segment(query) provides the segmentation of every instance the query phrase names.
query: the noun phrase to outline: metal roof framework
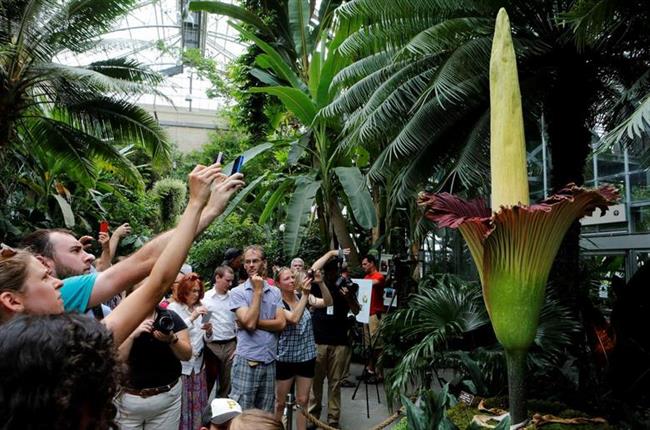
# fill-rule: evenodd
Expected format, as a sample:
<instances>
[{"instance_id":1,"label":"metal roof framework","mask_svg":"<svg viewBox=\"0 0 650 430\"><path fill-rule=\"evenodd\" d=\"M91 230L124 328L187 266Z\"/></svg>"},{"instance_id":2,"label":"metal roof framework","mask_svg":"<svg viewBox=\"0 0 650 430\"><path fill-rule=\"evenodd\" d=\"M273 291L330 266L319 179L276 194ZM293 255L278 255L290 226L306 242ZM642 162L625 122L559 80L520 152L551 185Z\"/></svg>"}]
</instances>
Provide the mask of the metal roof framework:
<instances>
[{"instance_id":1,"label":"metal roof framework","mask_svg":"<svg viewBox=\"0 0 650 430\"><path fill-rule=\"evenodd\" d=\"M194 70L182 65L181 56L184 49L194 47L200 49L203 55L216 61L218 69L225 71L226 65L241 54L246 46L239 41L237 32L227 22L228 18L212 14L192 12L187 10L188 0L142 0L107 33L103 36L96 46L81 54L66 52L59 55L57 60L64 64L80 66L109 58L130 57L164 74L166 78L160 90L170 100L154 95L143 95L136 101L141 104L156 106L174 106L179 109L198 109L217 110L227 102L222 98L208 98L206 92L211 86L210 82L199 77ZM224 0L232 4L233 0Z\"/></svg>"}]
</instances>

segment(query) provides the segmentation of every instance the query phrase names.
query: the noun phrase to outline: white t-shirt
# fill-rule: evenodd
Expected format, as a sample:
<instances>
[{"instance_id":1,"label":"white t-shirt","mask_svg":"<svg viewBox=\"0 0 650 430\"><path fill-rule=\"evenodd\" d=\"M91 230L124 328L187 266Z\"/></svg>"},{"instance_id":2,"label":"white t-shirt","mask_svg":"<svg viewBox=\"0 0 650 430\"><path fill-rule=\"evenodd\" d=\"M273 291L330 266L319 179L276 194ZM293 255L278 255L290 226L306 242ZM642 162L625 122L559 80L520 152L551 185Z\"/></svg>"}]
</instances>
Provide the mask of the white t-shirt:
<instances>
[{"instance_id":1,"label":"white t-shirt","mask_svg":"<svg viewBox=\"0 0 650 430\"><path fill-rule=\"evenodd\" d=\"M183 375L191 375L192 371L195 373L199 373L203 363L203 353L204 343L203 336L205 332L202 328L202 319L200 316L193 321L191 321L191 312L187 305L177 302L173 302L168 305L167 309L174 311L181 317L187 326L190 338L190 342L192 347L192 358L188 361L181 361Z\"/></svg>"},{"instance_id":2,"label":"white t-shirt","mask_svg":"<svg viewBox=\"0 0 650 430\"><path fill-rule=\"evenodd\" d=\"M221 341L230 340L235 338L237 329L235 313L230 310L229 305L230 291L223 295L221 295L213 288L206 292L203 301L204 306L211 312L212 336L205 339L208 341Z\"/></svg>"}]
</instances>

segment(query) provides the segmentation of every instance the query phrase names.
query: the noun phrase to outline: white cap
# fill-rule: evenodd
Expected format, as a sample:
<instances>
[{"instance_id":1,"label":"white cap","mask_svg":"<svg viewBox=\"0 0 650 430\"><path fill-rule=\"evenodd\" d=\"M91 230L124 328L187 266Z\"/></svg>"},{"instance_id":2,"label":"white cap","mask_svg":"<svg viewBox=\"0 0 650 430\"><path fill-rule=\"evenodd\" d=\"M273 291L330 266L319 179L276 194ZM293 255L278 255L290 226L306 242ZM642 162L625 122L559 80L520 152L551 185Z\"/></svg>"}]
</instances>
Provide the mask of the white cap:
<instances>
[{"instance_id":1,"label":"white cap","mask_svg":"<svg viewBox=\"0 0 650 430\"><path fill-rule=\"evenodd\" d=\"M215 398L211 403L211 422L214 424L222 424L232 419L236 416L242 414L242 409L238 402L228 398Z\"/></svg>"},{"instance_id":2,"label":"white cap","mask_svg":"<svg viewBox=\"0 0 650 430\"><path fill-rule=\"evenodd\" d=\"M179 272L183 274L184 275L188 275L186 274L192 273L192 266L188 264L183 264L180 269Z\"/></svg>"}]
</instances>

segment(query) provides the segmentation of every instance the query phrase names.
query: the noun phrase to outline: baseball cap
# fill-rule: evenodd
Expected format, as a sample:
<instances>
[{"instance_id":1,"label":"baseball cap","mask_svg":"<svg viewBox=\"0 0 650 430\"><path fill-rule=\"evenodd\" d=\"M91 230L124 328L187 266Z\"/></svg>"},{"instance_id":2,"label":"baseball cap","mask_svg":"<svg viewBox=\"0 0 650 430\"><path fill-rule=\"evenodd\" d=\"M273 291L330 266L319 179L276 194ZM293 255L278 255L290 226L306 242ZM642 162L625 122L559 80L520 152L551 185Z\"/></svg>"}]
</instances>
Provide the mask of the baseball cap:
<instances>
[{"instance_id":1,"label":"baseball cap","mask_svg":"<svg viewBox=\"0 0 650 430\"><path fill-rule=\"evenodd\" d=\"M236 248L229 248L225 251L224 256L224 260L228 261L232 260L241 255L242 255L242 251L240 249Z\"/></svg>"},{"instance_id":2,"label":"baseball cap","mask_svg":"<svg viewBox=\"0 0 650 430\"><path fill-rule=\"evenodd\" d=\"M181 273L184 275L188 275L186 274L192 273L192 266L188 264L183 264L178 272Z\"/></svg>"},{"instance_id":3,"label":"baseball cap","mask_svg":"<svg viewBox=\"0 0 650 430\"><path fill-rule=\"evenodd\" d=\"M208 427L210 423L215 424L222 424L232 419L236 416L242 414L242 409L238 402L228 398L216 398L206 407L202 416L203 425Z\"/></svg>"}]
</instances>

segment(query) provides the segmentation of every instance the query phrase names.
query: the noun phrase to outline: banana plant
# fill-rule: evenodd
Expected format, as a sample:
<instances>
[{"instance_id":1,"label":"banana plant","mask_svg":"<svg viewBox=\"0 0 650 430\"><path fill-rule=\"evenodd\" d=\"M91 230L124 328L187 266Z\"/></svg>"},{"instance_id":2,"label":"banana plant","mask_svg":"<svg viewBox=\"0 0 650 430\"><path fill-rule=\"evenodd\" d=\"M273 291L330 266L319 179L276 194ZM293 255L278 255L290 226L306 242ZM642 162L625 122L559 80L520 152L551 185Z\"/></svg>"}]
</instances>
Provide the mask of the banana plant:
<instances>
[{"instance_id":1,"label":"banana plant","mask_svg":"<svg viewBox=\"0 0 650 430\"><path fill-rule=\"evenodd\" d=\"M497 15L490 62L491 194L492 210L481 200L465 201L448 193L420 195L420 202L425 208L425 216L442 227L459 228L467 243L479 273L485 304L498 341L504 348L508 372L509 406L511 420L518 429L528 418L525 400L525 374L527 353L534 339L550 270L563 238L573 222L598 208L604 213L618 198L618 192L611 186L603 186L598 189L588 190L571 184L538 204L529 204L522 107L516 62L508 15L503 7Z\"/></svg>"},{"instance_id":2,"label":"banana plant","mask_svg":"<svg viewBox=\"0 0 650 430\"><path fill-rule=\"evenodd\" d=\"M190 10L203 10L228 16L248 24L249 28L235 22L229 22L242 36L256 44L263 51L256 59L256 67L249 72L265 85L253 88L251 92L265 93L278 98L287 110L299 120L304 135L295 142L294 161L303 153L309 156L307 171L301 171L289 178L291 185L281 184L279 189L286 191L291 186L294 190L288 202L284 243L285 253L290 256L296 255L300 246L301 232L312 217L311 208L316 207L319 219L325 223L325 230L343 246L352 249L351 262L359 261L343 211L344 206L359 226L369 230L377 224L377 219L365 178L356 163L354 148L341 148L336 139L340 131L340 121L322 118L318 113L333 100L336 91L331 84L335 75L349 63L349 59L341 54L337 48L356 26L352 22L336 19L333 14L340 1L323 1L316 8L316 3L298 0L289 0L286 11L287 25L279 28L289 29L288 35L268 27L254 15L242 8L213 1L194 1L190 3ZM263 213L268 215L283 199L276 192L269 199ZM250 31L251 25L257 31Z\"/></svg>"}]
</instances>

